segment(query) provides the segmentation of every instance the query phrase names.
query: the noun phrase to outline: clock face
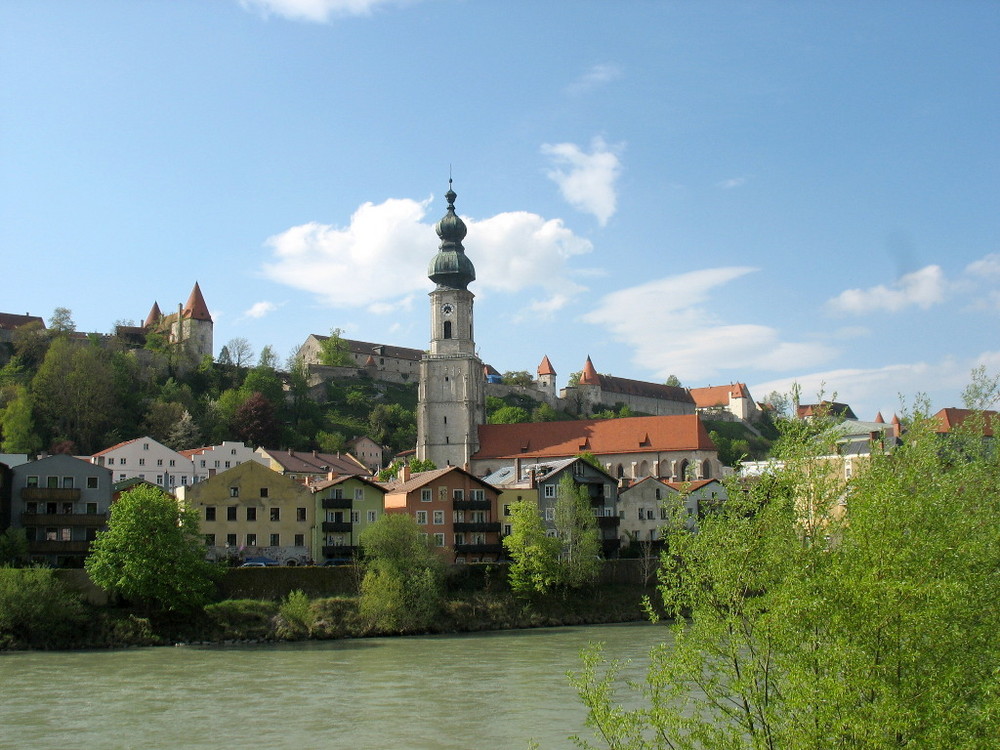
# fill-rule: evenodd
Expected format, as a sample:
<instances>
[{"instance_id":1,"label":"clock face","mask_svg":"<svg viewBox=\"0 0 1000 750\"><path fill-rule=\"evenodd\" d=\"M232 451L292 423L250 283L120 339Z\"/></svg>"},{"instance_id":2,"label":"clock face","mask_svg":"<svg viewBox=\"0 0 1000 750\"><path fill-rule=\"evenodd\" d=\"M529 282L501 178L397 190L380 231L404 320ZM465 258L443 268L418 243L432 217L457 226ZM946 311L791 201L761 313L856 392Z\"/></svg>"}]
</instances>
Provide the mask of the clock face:
<instances>
[{"instance_id":1,"label":"clock face","mask_svg":"<svg viewBox=\"0 0 1000 750\"><path fill-rule=\"evenodd\" d=\"M454 306L450 304L444 304L441 308L442 313L447 316L447 315L451 315L454 311Z\"/></svg>"}]
</instances>

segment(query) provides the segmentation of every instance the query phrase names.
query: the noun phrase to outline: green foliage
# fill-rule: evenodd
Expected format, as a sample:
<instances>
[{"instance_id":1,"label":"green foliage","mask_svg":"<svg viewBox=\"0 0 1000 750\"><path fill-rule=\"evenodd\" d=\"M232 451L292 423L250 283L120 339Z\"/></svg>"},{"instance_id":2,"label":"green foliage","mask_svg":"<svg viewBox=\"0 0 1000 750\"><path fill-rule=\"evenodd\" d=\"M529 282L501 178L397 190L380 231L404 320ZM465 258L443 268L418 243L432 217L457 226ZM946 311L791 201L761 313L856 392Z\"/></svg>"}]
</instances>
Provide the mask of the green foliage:
<instances>
[{"instance_id":1,"label":"green foliage","mask_svg":"<svg viewBox=\"0 0 1000 750\"><path fill-rule=\"evenodd\" d=\"M337 328L332 328L329 337L321 341L319 357L320 364L327 366L352 367L356 365L353 357L350 353L347 344L342 337L343 330Z\"/></svg>"},{"instance_id":2,"label":"green foliage","mask_svg":"<svg viewBox=\"0 0 1000 750\"><path fill-rule=\"evenodd\" d=\"M0 566L17 566L22 565L28 560L28 543L26 534L24 529L17 529L12 527L5 530L0 536Z\"/></svg>"},{"instance_id":3,"label":"green foliage","mask_svg":"<svg viewBox=\"0 0 1000 750\"><path fill-rule=\"evenodd\" d=\"M682 387L682 384L679 378L676 375L672 374L665 380L665 385L673 387Z\"/></svg>"},{"instance_id":4,"label":"green foliage","mask_svg":"<svg viewBox=\"0 0 1000 750\"><path fill-rule=\"evenodd\" d=\"M302 590L294 590L288 594L279 606L279 621L276 631L279 637L287 639L293 639L309 637L312 633L317 618L310 599Z\"/></svg>"},{"instance_id":5,"label":"green foliage","mask_svg":"<svg viewBox=\"0 0 1000 750\"><path fill-rule=\"evenodd\" d=\"M0 568L0 650L9 647L47 648L64 646L73 641L74 633L84 621L84 608L79 596L70 590L57 578L54 570L43 568Z\"/></svg>"},{"instance_id":6,"label":"green foliage","mask_svg":"<svg viewBox=\"0 0 1000 750\"><path fill-rule=\"evenodd\" d=\"M94 583L109 592L143 604L147 607L181 611L193 609L204 604L214 592L214 581L220 572L217 567L205 561L203 540L198 527L198 515L195 510L181 507L174 498L149 485L139 485L121 495L112 506L107 530L99 533L84 564Z\"/></svg>"},{"instance_id":7,"label":"green foliage","mask_svg":"<svg viewBox=\"0 0 1000 750\"><path fill-rule=\"evenodd\" d=\"M588 489L585 485L577 485L569 473L564 473L557 488L557 498L555 510L555 527L562 546L560 558L561 582L570 588L580 588L594 584L601 569L601 539L595 516L591 507Z\"/></svg>"},{"instance_id":8,"label":"green foliage","mask_svg":"<svg viewBox=\"0 0 1000 750\"><path fill-rule=\"evenodd\" d=\"M220 640L259 640L274 637L274 622L279 609L275 602L252 599L230 599L206 605L204 611L209 621L214 637Z\"/></svg>"},{"instance_id":9,"label":"green foliage","mask_svg":"<svg viewBox=\"0 0 1000 750\"><path fill-rule=\"evenodd\" d=\"M512 371L504 372L501 378L501 382L506 385L522 386L523 387L534 385L534 379L530 372L523 370L521 371Z\"/></svg>"},{"instance_id":10,"label":"green foliage","mask_svg":"<svg viewBox=\"0 0 1000 750\"><path fill-rule=\"evenodd\" d=\"M839 479L838 467L815 457L824 453L813 428L799 427L782 435L785 469L749 485L731 487L727 506L701 520L697 535L671 524L660 574L660 590L666 615L675 617L673 645L654 649L639 708L634 696L620 702L614 673L591 651L573 681L588 710L588 722L604 746L644 748L980 748L993 746L1000 726L1000 609L1000 524L1000 456L982 440L982 420L971 419L952 436L939 436L925 413L915 414L904 444L890 455L876 455L848 484Z\"/></svg>"},{"instance_id":11,"label":"green foliage","mask_svg":"<svg viewBox=\"0 0 1000 750\"><path fill-rule=\"evenodd\" d=\"M2 427L2 442L0 448L4 453L16 453L35 454L42 446L41 439L35 430L33 415L32 397L25 386L13 386L13 397L0 412L0 427Z\"/></svg>"},{"instance_id":12,"label":"green foliage","mask_svg":"<svg viewBox=\"0 0 1000 750\"><path fill-rule=\"evenodd\" d=\"M402 466L402 462L397 460L392 462L378 473L377 477L379 482L386 482L394 480L397 477ZM437 468L435 464L428 459L418 459L413 456L407 463L411 473L415 473L433 470Z\"/></svg>"},{"instance_id":13,"label":"green foliage","mask_svg":"<svg viewBox=\"0 0 1000 750\"><path fill-rule=\"evenodd\" d=\"M440 557L429 545L420 528L410 516L403 514L384 514L378 521L366 527L360 538L365 557L365 573L362 581L359 614L377 632L417 632L426 630L440 610L443 594L443 565Z\"/></svg>"},{"instance_id":14,"label":"green foliage","mask_svg":"<svg viewBox=\"0 0 1000 750\"><path fill-rule=\"evenodd\" d=\"M487 420L489 424L506 424L525 423L529 421L531 417L530 413L526 410L520 407L512 406L504 406L491 413Z\"/></svg>"},{"instance_id":15,"label":"green foliage","mask_svg":"<svg viewBox=\"0 0 1000 750\"><path fill-rule=\"evenodd\" d=\"M512 590L521 595L544 594L560 582L559 556L562 546L559 539L547 536L545 526L536 502L529 500L519 500L510 505L511 533L503 538L503 544L512 560L509 570L509 583Z\"/></svg>"}]
</instances>

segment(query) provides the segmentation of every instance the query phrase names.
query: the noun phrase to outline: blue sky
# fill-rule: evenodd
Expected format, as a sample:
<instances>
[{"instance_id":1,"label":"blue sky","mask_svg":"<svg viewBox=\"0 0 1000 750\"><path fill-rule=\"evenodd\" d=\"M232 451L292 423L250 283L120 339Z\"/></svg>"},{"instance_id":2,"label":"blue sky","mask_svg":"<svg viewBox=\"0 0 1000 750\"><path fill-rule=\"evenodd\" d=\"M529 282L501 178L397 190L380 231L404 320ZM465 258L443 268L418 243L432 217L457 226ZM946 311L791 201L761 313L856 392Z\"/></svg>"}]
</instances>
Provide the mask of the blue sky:
<instances>
[{"instance_id":1,"label":"blue sky","mask_svg":"<svg viewBox=\"0 0 1000 750\"><path fill-rule=\"evenodd\" d=\"M476 337L481 357L499 370L533 370L547 354L562 384L590 355L600 372L659 383L674 373L689 387L745 381L757 398L800 382L806 399L821 390L853 405L861 418L890 414L922 392L938 407L956 405L973 366L1000 372L1000 44L1000 4L993 2L743 2L384 0L38 0L0 3L0 237L5 281L0 311L48 316L57 305L71 308L79 330L110 331L119 319L143 320L154 301L169 312L199 283L215 319L216 349L238 336L287 356L310 334L340 328L351 338L425 349L429 338L426 266L438 247L433 225L444 212L449 169L469 233L464 246L476 267Z\"/></svg>"}]
</instances>

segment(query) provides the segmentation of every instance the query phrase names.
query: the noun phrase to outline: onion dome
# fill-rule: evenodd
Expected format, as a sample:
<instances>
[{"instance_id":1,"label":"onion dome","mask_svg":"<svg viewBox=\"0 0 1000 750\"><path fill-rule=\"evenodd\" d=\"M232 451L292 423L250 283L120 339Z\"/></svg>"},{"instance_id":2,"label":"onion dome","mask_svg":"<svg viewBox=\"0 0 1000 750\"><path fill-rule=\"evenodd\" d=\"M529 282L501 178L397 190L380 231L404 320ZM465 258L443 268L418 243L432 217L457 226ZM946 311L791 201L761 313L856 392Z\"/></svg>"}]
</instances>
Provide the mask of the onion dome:
<instances>
[{"instance_id":1,"label":"onion dome","mask_svg":"<svg viewBox=\"0 0 1000 750\"><path fill-rule=\"evenodd\" d=\"M428 270L428 276L439 288L466 289L469 283L476 279L474 265L465 254L462 242L467 232L467 226L455 212L454 202L457 195L451 188L451 180L449 180L449 189L445 196L448 202L447 213L435 226L435 230L441 241L438 252L431 261Z\"/></svg>"}]
</instances>

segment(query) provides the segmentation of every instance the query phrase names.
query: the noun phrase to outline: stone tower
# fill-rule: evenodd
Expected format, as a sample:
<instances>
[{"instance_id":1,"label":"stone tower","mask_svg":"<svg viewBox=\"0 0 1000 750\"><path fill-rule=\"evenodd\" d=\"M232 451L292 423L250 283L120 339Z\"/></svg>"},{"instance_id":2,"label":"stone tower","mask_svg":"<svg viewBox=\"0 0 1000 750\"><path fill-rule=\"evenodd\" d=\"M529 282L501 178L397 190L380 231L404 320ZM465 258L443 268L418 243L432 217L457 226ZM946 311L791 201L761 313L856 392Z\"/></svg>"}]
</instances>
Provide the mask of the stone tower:
<instances>
[{"instance_id":1,"label":"stone tower","mask_svg":"<svg viewBox=\"0 0 1000 750\"><path fill-rule=\"evenodd\" d=\"M455 214L454 202L456 197L449 182L447 214L436 224L435 230L441 240L439 250L429 265L428 276L437 285L430 295L431 338L429 352L421 359L417 416L417 458L432 461L439 469L449 465L465 467L478 448L478 427L485 422L485 389L482 363L476 355L473 324L473 294L466 288L475 278L475 267L465 254L462 242L467 232L466 224Z\"/></svg>"},{"instance_id":2,"label":"stone tower","mask_svg":"<svg viewBox=\"0 0 1000 750\"><path fill-rule=\"evenodd\" d=\"M178 312L176 318L171 322L170 331L170 337L171 343L182 343L187 351L194 357L199 359L205 355L213 356L213 321L197 281L186 303Z\"/></svg>"}]
</instances>

